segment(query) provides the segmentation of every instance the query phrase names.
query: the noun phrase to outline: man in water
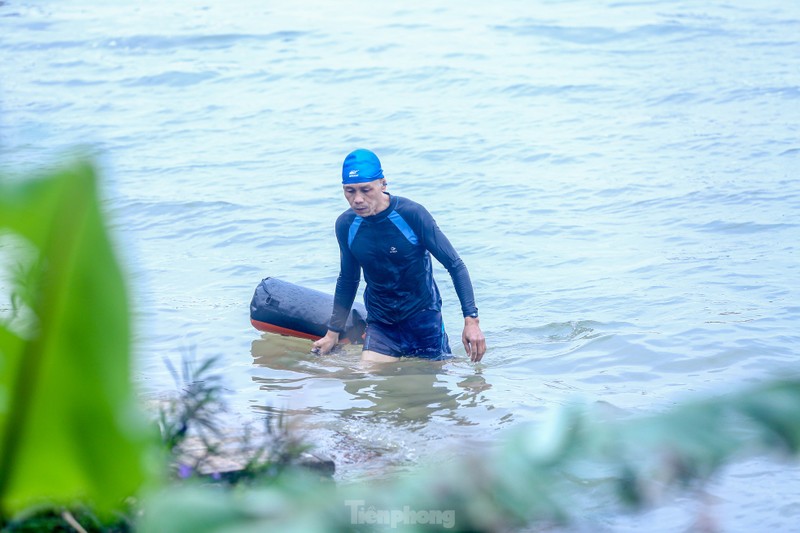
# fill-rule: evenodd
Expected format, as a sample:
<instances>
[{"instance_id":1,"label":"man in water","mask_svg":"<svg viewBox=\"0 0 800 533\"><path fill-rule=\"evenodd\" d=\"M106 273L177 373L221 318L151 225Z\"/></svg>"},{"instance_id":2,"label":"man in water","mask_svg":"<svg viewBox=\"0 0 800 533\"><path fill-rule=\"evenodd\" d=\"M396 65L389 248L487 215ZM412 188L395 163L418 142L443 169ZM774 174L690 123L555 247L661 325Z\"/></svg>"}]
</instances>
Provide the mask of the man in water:
<instances>
[{"instance_id":1,"label":"man in water","mask_svg":"<svg viewBox=\"0 0 800 533\"><path fill-rule=\"evenodd\" d=\"M335 230L340 249L341 266L335 289L333 310L326 335L314 343L312 352L327 354L338 342L356 295L362 268L366 279L365 303L368 314L362 360L381 362L396 361L399 356L413 356L432 359L444 359L451 353L441 314L441 298L432 274L431 254L448 270L459 298L465 322L461 340L472 362L480 361L486 350L485 338L481 330L471 282L466 266L427 210L418 203L385 192L387 184L378 157L369 150L359 149L350 153L344 160L342 175L344 195L351 207L336 220Z\"/></svg>"}]
</instances>

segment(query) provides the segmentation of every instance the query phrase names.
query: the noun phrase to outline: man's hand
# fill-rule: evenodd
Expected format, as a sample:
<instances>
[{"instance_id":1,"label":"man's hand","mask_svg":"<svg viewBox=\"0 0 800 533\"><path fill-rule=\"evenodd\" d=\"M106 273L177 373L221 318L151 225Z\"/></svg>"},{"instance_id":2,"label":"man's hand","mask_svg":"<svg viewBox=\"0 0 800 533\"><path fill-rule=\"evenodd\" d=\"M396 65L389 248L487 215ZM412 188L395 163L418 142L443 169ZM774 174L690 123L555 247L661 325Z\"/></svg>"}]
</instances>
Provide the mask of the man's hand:
<instances>
[{"instance_id":1,"label":"man's hand","mask_svg":"<svg viewBox=\"0 0 800 533\"><path fill-rule=\"evenodd\" d=\"M311 351L320 355L324 355L329 354L339 341L339 333L334 331L328 330L325 336L314 342Z\"/></svg>"},{"instance_id":2,"label":"man's hand","mask_svg":"<svg viewBox=\"0 0 800 533\"><path fill-rule=\"evenodd\" d=\"M465 348L467 354L470 358L472 362L479 362L485 354L486 348L486 344L484 336L480 328L478 318L465 317L465 325L462 334L462 342Z\"/></svg>"}]
</instances>

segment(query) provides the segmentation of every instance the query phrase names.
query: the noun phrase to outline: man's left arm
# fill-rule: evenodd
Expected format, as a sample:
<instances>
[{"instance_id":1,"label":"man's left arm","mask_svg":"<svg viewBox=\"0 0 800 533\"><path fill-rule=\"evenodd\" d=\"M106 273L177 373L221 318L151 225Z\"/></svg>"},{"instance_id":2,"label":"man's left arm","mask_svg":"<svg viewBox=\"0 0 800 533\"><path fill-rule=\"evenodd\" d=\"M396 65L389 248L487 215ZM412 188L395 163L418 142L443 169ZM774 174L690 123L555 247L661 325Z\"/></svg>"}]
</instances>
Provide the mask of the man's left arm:
<instances>
[{"instance_id":1,"label":"man's left arm","mask_svg":"<svg viewBox=\"0 0 800 533\"><path fill-rule=\"evenodd\" d=\"M474 292L466 265L459 257L452 266L442 263L448 271L453 281L454 287L461 303L465 322L462 334L462 342L467 353L473 363L481 360L486 350L485 338L479 324L478 309L474 302Z\"/></svg>"},{"instance_id":2,"label":"man's left arm","mask_svg":"<svg viewBox=\"0 0 800 533\"><path fill-rule=\"evenodd\" d=\"M426 211L422 221L422 234L425 245L432 255L446 268L452 279L454 287L460 301L465 322L462 334L462 342L468 355L473 362L477 362L481 360L486 350L485 338L479 325L478 310L476 305L472 283L466 266L450 242L440 229L430 214Z\"/></svg>"}]
</instances>

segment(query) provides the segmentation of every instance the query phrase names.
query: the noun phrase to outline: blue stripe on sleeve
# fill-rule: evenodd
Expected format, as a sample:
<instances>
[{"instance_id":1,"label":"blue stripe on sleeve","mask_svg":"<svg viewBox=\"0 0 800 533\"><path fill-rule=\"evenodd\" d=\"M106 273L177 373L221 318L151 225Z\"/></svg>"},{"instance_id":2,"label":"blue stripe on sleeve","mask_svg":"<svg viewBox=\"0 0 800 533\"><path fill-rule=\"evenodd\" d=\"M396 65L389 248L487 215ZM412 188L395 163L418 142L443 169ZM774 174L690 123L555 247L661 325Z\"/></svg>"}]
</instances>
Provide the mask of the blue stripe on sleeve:
<instances>
[{"instance_id":1,"label":"blue stripe on sleeve","mask_svg":"<svg viewBox=\"0 0 800 533\"><path fill-rule=\"evenodd\" d=\"M359 228L363 220L363 218L359 216L356 216L351 225L349 229L348 236L348 248L352 248L352 243Z\"/></svg>"}]
</instances>

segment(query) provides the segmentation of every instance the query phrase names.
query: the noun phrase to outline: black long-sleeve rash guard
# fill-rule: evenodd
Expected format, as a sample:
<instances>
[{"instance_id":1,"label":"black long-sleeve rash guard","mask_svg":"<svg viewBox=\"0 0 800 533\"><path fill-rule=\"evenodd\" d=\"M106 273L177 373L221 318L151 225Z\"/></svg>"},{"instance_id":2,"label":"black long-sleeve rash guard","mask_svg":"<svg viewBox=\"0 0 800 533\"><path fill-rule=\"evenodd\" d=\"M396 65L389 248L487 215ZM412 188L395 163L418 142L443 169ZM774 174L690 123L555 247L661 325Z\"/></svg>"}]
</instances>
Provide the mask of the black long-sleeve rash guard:
<instances>
[{"instance_id":1,"label":"black long-sleeve rash guard","mask_svg":"<svg viewBox=\"0 0 800 533\"><path fill-rule=\"evenodd\" d=\"M340 249L341 264L336 286L332 316L328 326L331 331L343 332L345 323L356 294L362 268L366 279L365 302L369 322L397 323L422 310L441 310L441 297L432 273L430 253L447 269L453 281L465 317L476 312L473 289L467 268L449 241L439 228L430 213L421 205L403 197L391 196L389 208L373 216L360 217L350 208L336 220L335 230Z\"/></svg>"}]
</instances>

